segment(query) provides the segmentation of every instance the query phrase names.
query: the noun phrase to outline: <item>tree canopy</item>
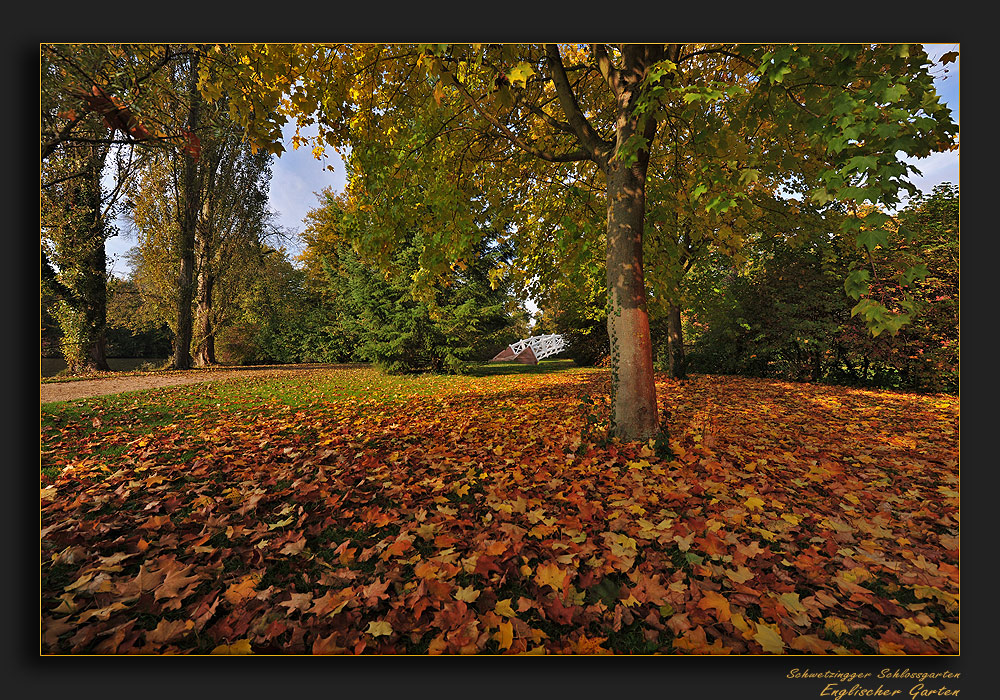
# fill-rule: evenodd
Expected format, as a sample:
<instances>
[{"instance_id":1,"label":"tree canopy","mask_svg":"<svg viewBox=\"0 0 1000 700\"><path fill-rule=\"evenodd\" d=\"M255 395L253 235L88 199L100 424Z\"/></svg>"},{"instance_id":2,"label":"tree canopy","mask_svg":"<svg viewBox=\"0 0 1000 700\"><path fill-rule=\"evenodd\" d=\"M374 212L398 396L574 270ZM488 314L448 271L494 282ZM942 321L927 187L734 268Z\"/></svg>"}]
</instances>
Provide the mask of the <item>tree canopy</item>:
<instances>
[{"instance_id":1,"label":"tree canopy","mask_svg":"<svg viewBox=\"0 0 1000 700\"><path fill-rule=\"evenodd\" d=\"M228 95L232 110L257 145L280 153L280 129L291 118L300 126L318 124L317 153L330 146L350 153L350 189L367 221L362 249L385 262L416 226L426 233L416 281L429 283L472 251L481 230L468 224L479 216L509 223L523 277L539 285L584 262L605 269L617 432L625 438L649 438L657 429L647 311L650 292L662 298L675 293L678 266L703 249L742 247L741 228L767 210L789 211L807 205L845 207L841 230L867 252L885 243L899 193L914 190L907 178L913 168L902 159L955 147L957 128L935 91L926 52L920 45L887 44L529 45L516 44L352 45L238 45L231 63L213 68L212 50L202 66L201 90L210 99ZM912 300L905 297L891 310L869 294L870 271L860 267L850 272L846 288L872 333L895 332L913 316ZM898 274L912 279L923 271L915 266Z\"/></svg>"}]
</instances>

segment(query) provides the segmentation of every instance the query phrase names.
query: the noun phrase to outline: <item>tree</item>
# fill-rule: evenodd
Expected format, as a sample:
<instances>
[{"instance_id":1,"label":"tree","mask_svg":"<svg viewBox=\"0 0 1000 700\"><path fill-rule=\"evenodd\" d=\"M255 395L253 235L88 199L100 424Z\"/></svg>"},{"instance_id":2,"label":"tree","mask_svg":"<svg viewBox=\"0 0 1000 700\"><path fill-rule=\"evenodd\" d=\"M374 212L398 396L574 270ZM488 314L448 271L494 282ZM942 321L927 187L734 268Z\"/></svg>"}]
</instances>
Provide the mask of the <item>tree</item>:
<instances>
[{"instance_id":1,"label":"tree","mask_svg":"<svg viewBox=\"0 0 1000 700\"><path fill-rule=\"evenodd\" d=\"M253 83L259 89L241 92L233 107L256 142L273 148L287 115L302 123L319 122L321 144L350 147L359 183L382 186L382 211L398 209L395 196L425 199L440 223L474 215L483 206L516 206L508 197L511 179L548 192L555 182L595 181L604 192L606 224L595 242L604 249L612 364L612 431L624 440L647 439L658 431L644 263L648 163L661 123L675 116L677 105L699 102L717 116L713 150L721 154L761 129L770 135L757 150L697 165L697 183L686 194L709 212L724 214L747 194L726 186L773 170L793 182L803 170L822 184L810 193L821 203L840 200L853 208L844 225L860 246L871 247L881 240L890 217L877 210L861 215L864 203L890 207L896 203L910 168L900 158L952 147L956 128L934 91L927 56L919 45L507 45L332 46L272 45L240 47L243 58L224 79L202 85L211 100L237 84ZM434 234L432 250L419 259L429 274L469 253L472 231L461 225ZM873 332L896 332L908 319L867 298L859 311ZM388 225L368 242L385 260L398 231ZM519 241L548 234L553 221L517 228ZM863 270L851 273L849 289L860 300L868 285ZM286 94L276 118L262 118L260 108L281 101L275 94ZM423 161L424 145L433 140L448 144ZM785 142L809 147L798 160L784 148ZM722 191L702 202L701 195L721 187ZM700 131L681 135L686 146ZM540 184L538 175L556 174Z\"/></svg>"},{"instance_id":2,"label":"tree","mask_svg":"<svg viewBox=\"0 0 1000 700\"><path fill-rule=\"evenodd\" d=\"M197 278L194 345L194 363L200 367L215 364L215 330L223 320L214 303L216 285L229 266L244 258L240 255L249 244L261 242L269 236L268 188L270 177L270 154L259 150L255 155L239 139L236 134L223 128L208 142L210 151L206 156L204 166L208 170L202 213L196 231L196 262Z\"/></svg>"},{"instance_id":3,"label":"tree","mask_svg":"<svg viewBox=\"0 0 1000 700\"><path fill-rule=\"evenodd\" d=\"M365 218L358 216L354 203L327 190L322 206L309 212L305 237L308 245L302 256L308 273L321 284L325 296L337 310L333 317L344 335L355 340L357 358L372 361L389 373L428 371L461 373L470 359L483 359L481 349L494 348L501 333L507 344L512 323L505 280L494 275L504 251L494 235L485 235L467 262L458 264L448 277L429 287L413 285L419 270L419 258L426 245L422 232L413 233L407 245L396 250L384 271L364 259L351 245L364 239Z\"/></svg>"},{"instance_id":4,"label":"tree","mask_svg":"<svg viewBox=\"0 0 1000 700\"><path fill-rule=\"evenodd\" d=\"M270 176L270 155L262 150L254 153L228 118L225 103L203 103L197 87L200 49L191 54L188 62L175 62L173 80L176 90L175 111L185 119L185 127L192 136L191 147L165 152L149 161L141 177L131 189L133 222L139 236L140 250L135 259L151 304L162 306L165 301L171 305L173 316L170 323L175 335L172 365L177 368L215 364L215 335L225 313L215 303L219 281L231 266L256 258L258 245L270 232L267 192Z\"/></svg>"},{"instance_id":5,"label":"tree","mask_svg":"<svg viewBox=\"0 0 1000 700\"><path fill-rule=\"evenodd\" d=\"M49 297L56 302L54 314L62 331L62 353L70 372L76 373L87 370L109 370L106 355L106 275L105 242L108 235L108 225L101 182L108 147L100 144L79 146L55 159L58 164L72 173L43 189L41 219L43 238L42 258L43 272L42 279ZM43 170L43 176L53 177L53 163ZM58 272L50 266L50 260L57 266Z\"/></svg>"},{"instance_id":6,"label":"tree","mask_svg":"<svg viewBox=\"0 0 1000 700\"><path fill-rule=\"evenodd\" d=\"M42 217L43 231L42 262L43 280L61 280L58 285L49 284L49 292L58 298L58 308L70 370L105 369L106 283L105 241L112 233L113 207L140 158L134 156L177 143L190 150L196 146L195 135L171 128L170 90L163 77L184 52L173 52L170 47L153 45L80 44L68 45L50 44L40 46L42 122L40 133L40 157L42 165ZM104 191L101 179L113 152L116 165L113 189ZM132 145L142 146L142 151L133 150Z\"/></svg>"},{"instance_id":7,"label":"tree","mask_svg":"<svg viewBox=\"0 0 1000 700\"><path fill-rule=\"evenodd\" d=\"M698 330L693 360L700 371L776 377L798 381L824 381L920 391L957 391L958 366L958 191L953 185L938 185L932 194L913 197L896 217L905 227L889 232L889 245L861 253L838 229L811 228L789 236L769 232L754 239L747 261L738 266L721 255L700 267L692 277L698 302L690 312ZM910 279L909 299L921 312L895 334L871 335L859 313L851 314L842 302L844 277L851 268L867 263L873 278L870 293L888 308L901 308L908 291L887 272L911 269L918 260L927 267L927 275Z\"/></svg>"}]
</instances>

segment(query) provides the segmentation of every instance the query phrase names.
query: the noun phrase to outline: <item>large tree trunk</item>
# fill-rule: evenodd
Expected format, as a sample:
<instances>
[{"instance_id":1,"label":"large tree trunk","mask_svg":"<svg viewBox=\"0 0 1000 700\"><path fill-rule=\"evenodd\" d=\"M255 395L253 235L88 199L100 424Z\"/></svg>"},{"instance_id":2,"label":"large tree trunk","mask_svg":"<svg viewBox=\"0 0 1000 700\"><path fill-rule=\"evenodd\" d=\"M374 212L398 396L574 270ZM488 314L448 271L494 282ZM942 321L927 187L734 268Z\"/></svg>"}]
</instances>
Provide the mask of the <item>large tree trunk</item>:
<instances>
[{"instance_id":1,"label":"large tree trunk","mask_svg":"<svg viewBox=\"0 0 1000 700\"><path fill-rule=\"evenodd\" d=\"M642 249L645 212L645 178L646 160L642 157L636 165L626 166L613 160L608 169L607 285L609 297L608 330L612 364L612 434L628 441L645 440L655 436L659 430L652 358L652 351L644 282Z\"/></svg>"},{"instance_id":2,"label":"large tree trunk","mask_svg":"<svg viewBox=\"0 0 1000 700\"><path fill-rule=\"evenodd\" d=\"M201 204L201 191L199 178L197 153L185 149L182 154L180 225L179 245L180 263L177 281L178 287L177 318L172 365L174 369L190 369L192 365L191 344L193 333L192 305L195 291L195 246L196 232ZM200 96L197 87L198 57L196 53L189 68L187 91L190 102L186 129L193 134L199 126Z\"/></svg>"},{"instance_id":3,"label":"large tree trunk","mask_svg":"<svg viewBox=\"0 0 1000 700\"><path fill-rule=\"evenodd\" d=\"M657 128L656 118L649 114L645 120L636 117L634 110L648 68L665 55L663 47L652 45L623 45L622 50L623 67L620 72L606 74L618 102L615 155L603 162L607 185L607 284L609 299L608 329L612 364L612 434L626 441L646 440L659 435L659 420L654 379L652 350L643 267L643 247L646 175L649 159L648 144L652 144ZM647 146L641 147L631 156L619 153L619 148L635 138L641 138Z\"/></svg>"},{"instance_id":4,"label":"large tree trunk","mask_svg":"<svg viewBox=\"0 0 1000 700\"><path fill-rule=\"evenodd\" d=\"M683 334L681 320L681 310L678 304L671 303L668 309L667 322L668 366L669 376L676 379L686 379L686 358L683 341Z\"/></svg>"}]
</instances>

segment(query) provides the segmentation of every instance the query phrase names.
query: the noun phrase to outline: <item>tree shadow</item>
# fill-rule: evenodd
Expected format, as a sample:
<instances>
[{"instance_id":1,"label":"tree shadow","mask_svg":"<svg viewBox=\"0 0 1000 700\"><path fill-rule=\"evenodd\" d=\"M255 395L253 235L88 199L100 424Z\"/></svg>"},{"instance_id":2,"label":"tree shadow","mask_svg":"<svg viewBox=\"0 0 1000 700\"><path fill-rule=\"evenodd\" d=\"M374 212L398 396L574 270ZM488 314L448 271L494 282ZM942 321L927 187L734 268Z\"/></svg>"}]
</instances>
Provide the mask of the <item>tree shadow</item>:
<instances>
[{"instance_id":1,"label":"tree shadow","mask_svg":"<svg viewBox=\"0 0 1000 700\"><path fill-rule=\"evenodd\" d=\"M517 375L528 375L551 374L577 368L576 363L571 359L545 359L535 365L512 362L494 362L470 363L467 375L478 377Z\"/></svg>"}]
</instances>

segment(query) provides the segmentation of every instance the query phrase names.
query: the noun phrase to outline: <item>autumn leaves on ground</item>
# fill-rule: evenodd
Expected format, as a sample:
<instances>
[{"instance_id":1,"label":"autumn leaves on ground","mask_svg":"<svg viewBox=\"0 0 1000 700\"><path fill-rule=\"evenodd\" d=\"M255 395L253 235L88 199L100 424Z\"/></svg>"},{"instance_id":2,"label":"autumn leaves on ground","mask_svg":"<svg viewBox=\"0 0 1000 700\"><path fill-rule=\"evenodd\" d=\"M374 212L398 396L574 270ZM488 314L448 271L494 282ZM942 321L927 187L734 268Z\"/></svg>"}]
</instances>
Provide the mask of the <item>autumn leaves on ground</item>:
<instances>
[{"instance_id":1,"label":"autumn leaves on ground","mask_svg":"<svg viewBox=\"0 0 1000 700\"><path fill-rule=\"evenodd\" d=\"M469 377L389 377L367 368L317 370L288 378L249 378L42 406L41 509L41 649L43 653L254 653L258 654L373 653L953 654L958 652L958 399L718 376L656 381L660 404L670 430L669 456L663 444L622 445L605 440L609 373L555 361L531 367L490 366Z\"/></svg>"}]
</instances>

